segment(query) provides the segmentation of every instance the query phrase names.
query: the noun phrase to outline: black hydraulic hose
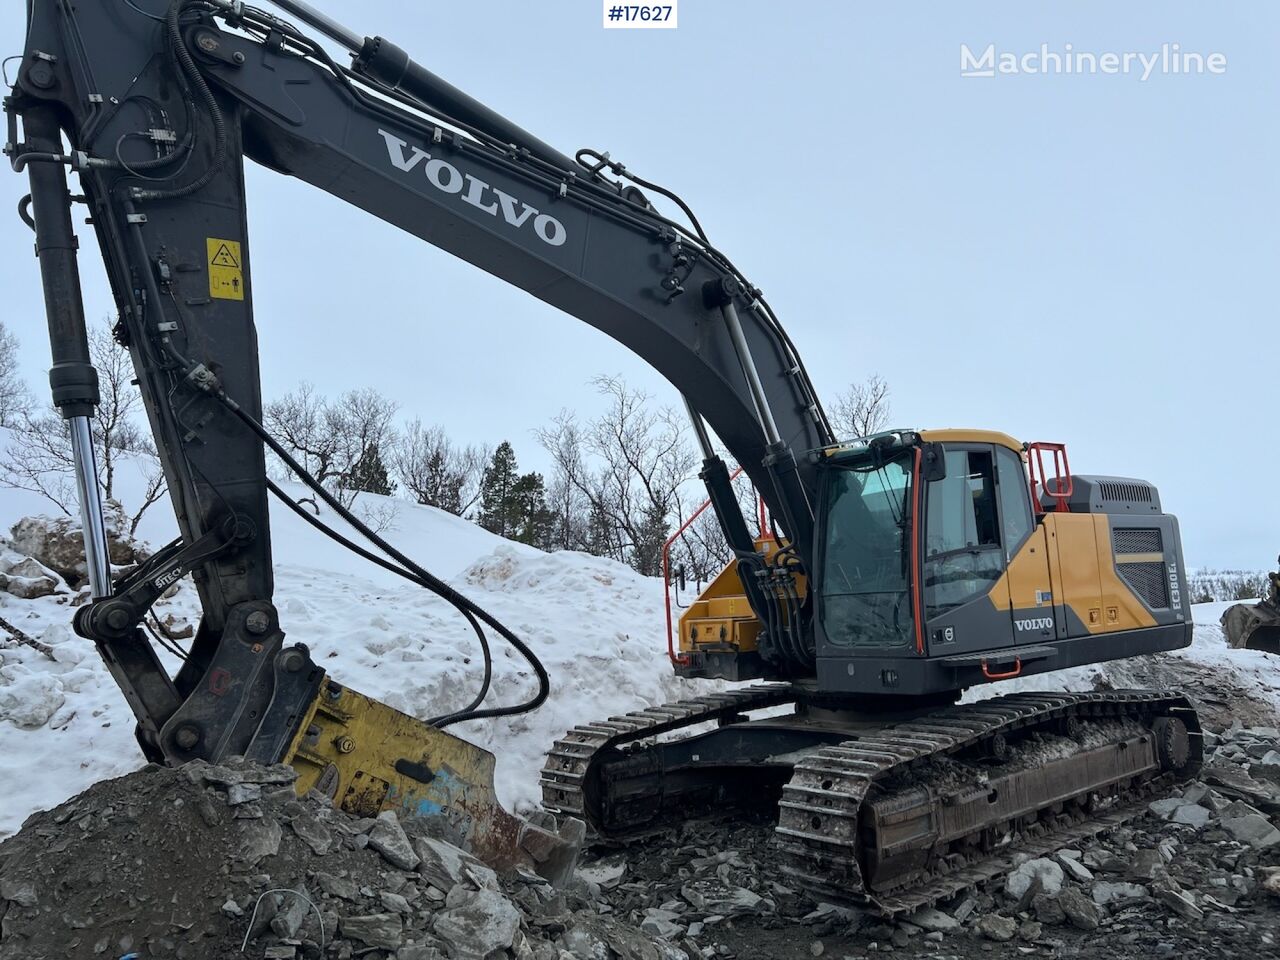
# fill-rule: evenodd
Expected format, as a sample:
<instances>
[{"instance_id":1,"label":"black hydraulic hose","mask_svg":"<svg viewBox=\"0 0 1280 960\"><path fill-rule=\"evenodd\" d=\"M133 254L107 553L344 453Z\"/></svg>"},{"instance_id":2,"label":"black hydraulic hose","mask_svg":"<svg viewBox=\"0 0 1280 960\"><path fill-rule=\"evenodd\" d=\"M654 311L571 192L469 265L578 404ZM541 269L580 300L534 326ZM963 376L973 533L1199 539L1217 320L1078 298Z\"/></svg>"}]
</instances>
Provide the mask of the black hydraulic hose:
<instances>
[{"instance_id":1,"label":"black hydraulic hose","mask_svg":"<svg viewBox=\"0 0 1280 960\"><path fill-rule=\"evenodd\" d=\"M340 533L307 511L268 477L267 483L268 489L277 499L318 531L364 559L425 589L431 589L430 585L409 571L362 547ZM489 694L492 677L492 653L483 629L469 610L460 610L475 632L482 650L484 671L481 687L477 695L468 706L458 711L429 719L427 723L439 727L454 722L475 711Z\"/></svg>"},{"instance_id":2,"label":"black hydraulic hose","mask_svg":"<svg viewBox=\"0 0 1280 960\"><path fill-rule=\"evenodd\" d=\"M179 18L183 9L190 5L190 0L174 0L166 14L166 25L171 52L177 63L179 78L185 74L208 111L214 130L214 153L209 167L195 180L180 187L165 189L135 189L133 196L137 199L175 199L195 193L211 182L225 164L227 153L227 135L224 117L215 97L185 45L181 33ZM190 133L194 130L195 118L193 113L191 121L192 129Z\"/></svg>"},{"instance_id":3,"label":"black hydraulic hose","mask_svg":"<svg viewBox=\"0 0 1280 960\"><path fill-rule=\"evenodd\" d=\"M252 416L219 389L213 394L226 406L312 490L368 541L421 579L426 587L460 610L465 609L496 631L521 654L536 674L539 689L531 699L521 704L477 710L462 714L453 714L437 725L441 726L466 720L517 715L533 710L545 702L549 694L550 684L546 669L533 651L514 633L489 613L446 583L428 572L380 536L343 505L318 481Z\"/></svg>"}]
</instances>

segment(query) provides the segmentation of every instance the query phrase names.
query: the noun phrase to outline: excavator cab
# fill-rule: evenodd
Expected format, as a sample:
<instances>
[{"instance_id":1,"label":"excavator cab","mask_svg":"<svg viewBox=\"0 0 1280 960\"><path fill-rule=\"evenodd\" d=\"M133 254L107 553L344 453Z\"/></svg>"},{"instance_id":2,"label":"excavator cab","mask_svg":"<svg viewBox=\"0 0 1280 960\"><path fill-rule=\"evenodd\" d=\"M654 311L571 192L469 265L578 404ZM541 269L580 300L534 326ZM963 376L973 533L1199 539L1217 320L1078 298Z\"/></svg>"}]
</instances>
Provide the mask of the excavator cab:
<instances>
[{"instance_id":1,"label":"excavator cab","mask_svg":"<svg viewBox=\"0 0 1280 960\"><path fill-rule=\"evenodd\" d=\"M1156 488L1138 479L1070 475L1062 445L1023 444L1001 432L977 430L896 430L823 450L814 557L803 605L813 624L812 667L819 689L861 696L954 698L968 686L1090 662L1186 646L1192 626L1175 518L1161 512ZM681 674L723 676L714 670L736 660L731 638L749 642L751 661L770 679L769 632L753 629L749 612L729 629L708 630L705 621L731 606L722 583L716 596L692 605L681 620ZM1044 476L1043 449L1054 451L1055 476Z\"/></svg>"}]
</instances>

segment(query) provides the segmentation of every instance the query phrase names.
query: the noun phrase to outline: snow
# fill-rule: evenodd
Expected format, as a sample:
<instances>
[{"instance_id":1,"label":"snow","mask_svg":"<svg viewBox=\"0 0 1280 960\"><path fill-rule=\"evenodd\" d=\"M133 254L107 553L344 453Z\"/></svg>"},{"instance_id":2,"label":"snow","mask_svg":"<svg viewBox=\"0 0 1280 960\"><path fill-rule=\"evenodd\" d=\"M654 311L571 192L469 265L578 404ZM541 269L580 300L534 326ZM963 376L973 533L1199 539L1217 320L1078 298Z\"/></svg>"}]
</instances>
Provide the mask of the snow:
<instances>
[{"instance_id":1,"label":"snow","mask_svg":"<svg viewBox=\"0 0 1280 960\"><path fill-rule=\"evenodd\" d=\"M368 496L366 507L389 509L393 520L383 536L506 624L539 655L552 678L552 696L536 713L455 725L449 730L496 753L498 795L509 808L523 810L539 800L538 777L546 749L572 725L692 695L696 686L673 678L665 651L665 626L661 583L616 562L573 552L547 553L500 538L461 518L407 501ZM286 640L306 643L318 663L337 680L407 713L426 719L467 705L481 681L481 662L473 631L452 607L433 595L355 557L273 501L271 512L277 603ZM133 715L91 644L71 632L70 594L27 601L0 592L0 615L55 650L54 662L29 647L13 645L0 633L0 784L0 838L16 830L29 813L58 803L97 781L138 768L144 762L133 735ZM496 672L487 706L524 701L536 691L535 678L521 657L490 630ZM57 511L36 495L0 488L0 537L22 516ZM138 534L156 546L177 535L169 504L163 500L144 516ZM195 589L185 580L176 596L157 605L156 614L196 623L199 611ZM126 462L116 478L127 506L141 486L142 469ZM341 521L325 508L320 518L347 533ZM166 668L176 672L178 661L161 652ZM289 492L302 496L301 485L282 484Z\"/></svg>"},{"instance_id":2,"label":"snow","mask_svg":"<svg viewBox=\"0 0 1280 960\"><path fill-rule=\"evenodd\" d=\"M552 696L536 713L456 725L451 731L496 753L498 795L512 810L526 810L539 799L538 778L546 749L572 725L701 693L708 686L674 679L666 656L662 584L615 562L572 552L547 553L503 540L458 517L400 500L370 497L365 506L390 509L388 539L504 622L536 651L552 677ZM473 633L445 602L347 553L284 508L271 506L278 606L288 640L305 642L318 662L336 679L419 718L442 714L467 704L479 683L481 668ZM57 804L97 781L135 770L143 761L133 736L133 716L91 644L72 633L70 595L66 593L27 602L0 592L0 615L53 648L55 660L0 637L0 821L0 838L14 832L32 811ZM1194 645L1172 656L1232 673L1239 686L1280 708L1280 658L1227 647L1217 622L1226 603L1197 605ZM969 700L1025 689L1088 690L1100 679L1126 686L1122 661L994 684L968 692ZM536 684L522 658L494 636L495 676L489 704L510 704L532 695ZM51 512L37 495L0 488L0 536L25 515ZM177 532L166 500L146 514L138 533L157 546ZM195 590L185 581L176 596L159 604L156 613L195 623L198 613ZM143 480L140 467L125 462L118 479L126 504L134 500ZM173 671L178 662L162 652L162 661ZM326 509L321 519L342 526ZM301 486L284 485L300 496Z\"/></svg>"}]
</instances>

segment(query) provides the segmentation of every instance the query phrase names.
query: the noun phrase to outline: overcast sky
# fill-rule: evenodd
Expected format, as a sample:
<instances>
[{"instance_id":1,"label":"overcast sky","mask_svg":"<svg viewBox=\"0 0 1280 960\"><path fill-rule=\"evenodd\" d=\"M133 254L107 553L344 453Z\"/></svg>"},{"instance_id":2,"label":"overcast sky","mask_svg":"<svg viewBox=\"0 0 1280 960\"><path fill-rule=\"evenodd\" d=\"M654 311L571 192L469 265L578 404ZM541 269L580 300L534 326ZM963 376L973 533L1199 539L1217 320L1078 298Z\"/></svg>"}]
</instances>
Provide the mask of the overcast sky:
<instances>
[{"instance_id":1,"label":"overcast sky","mask_svg":"<svg viewBox=\"0 0 1280 960\"><path fill-rule=\"evenodd\" d=\"M890 384L897 425L995 427L1025 440L1066 440L1076 472L1138 476L1158 484L1166 509L1180 516L1189 565L1263 567L1280 551L1280 524L1274 504L1277 264L1280 6L1270 2L879 3L682 0L676 30L602 30L600 0L315 1L358 32L386 35L425 65L562 150L595 147L685 196L714 241L764 290L791 333L828 402L851 381L879 372ZM270 399L308 378L329 392L376 384L411 414L444 424L458 439L513 442L523 465L546 465L531 432L566 407L590 415L601 404L587 381L613 373L671 403L674 390L605 335L304 184L253 167L247 184L265 395ZM979 54L991 43L998 52L1158 53L1164 43L1227 59L1222 75L1091 75L960 77L960 44ZM0 282L32 383L43 393L48 354L31 234L14 215L0 221ZM109 315L112 303L91 232L80 232L86 301L91 316ZM23 4L6 1L0 10L0 54L20 52ZM0 174L0 208L10 212L26 189L24 177ZM164 0L135 0L160 12Z\"/></svg>"}]
</instances>

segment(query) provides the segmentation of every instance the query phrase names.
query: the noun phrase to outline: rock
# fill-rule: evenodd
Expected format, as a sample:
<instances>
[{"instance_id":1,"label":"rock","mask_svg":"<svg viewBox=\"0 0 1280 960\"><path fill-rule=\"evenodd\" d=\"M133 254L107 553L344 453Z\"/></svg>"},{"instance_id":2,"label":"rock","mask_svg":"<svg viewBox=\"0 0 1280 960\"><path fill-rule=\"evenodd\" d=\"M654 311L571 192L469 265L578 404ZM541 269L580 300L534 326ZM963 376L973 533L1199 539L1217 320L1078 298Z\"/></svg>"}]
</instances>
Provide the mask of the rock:
<instances>
[{"instance_id":1,"label":"rock","mask_svg":"<svg viewBox=\"0 0 1280 960\"><path fill-rule=\"evenodd\" d=\"M640 923L639 928L641 932L660 939L673 940L677 939L684 930L666 911L656 910L651 910Z\"/></svg>"},{"instance_id":2,"label":"rock","mask_svg":"<svg viewBox=\"0 0 1280 960\"><path fill-rule=\"evenodd\" d=\"M1263 880L1261 886L1263 890L1272 896L1280 899L1280 867L1271 868Z\"/></svg>"},{"instance_id":3,"label":"rock","mask_svg":"<svg viewBox=\"0 0 1280 960\"><path fill-rule=\"evenodd\" d=\"M222 905L220 909L223 914L228 917L235 918L243 916L243 910L234 899L228 898Z\"/></svg>"},{"instance_id":4,"label":"rock","mask_svg":"<svg viewBox=\"0 0 1280 960\"><path fill-rule=\"evenodd\" d=\"M389 950L396 950L403 941L403 927L400 915L389 913L379 913L361 916L344 917L340 924L340 930L343 937L361 942L368 946Z\"/></svg>"},{"instance_id":5,"label":"rock","mask_svg":"<svg viewBox=\"0 0 1280 960\"><path fill-rule=\"evenodd\" d=\"M510 949L519 930L521 916L519 912L505 896L493 890L468 891L463 903L437 915L433 928L434 933L448 945L450 956L462 960L483 960L495 952Z\"/></svg>"},{"instance_id":6,"label":"rock","mask_svg":"<svg viewBox=\"0 0 1280 960\"><path fill-rule=\"evenodd\" d=\"M20 881L12 879L0 879L0 898L17 904L21 907L28 908L35 907L38 902L38 896L34 884L29 881Z\"/></svg>"},{"instance_id":7,"label":"rock","mask_svg":"<svg viewBox=\"0 0 1280 960\"><path fill-rule=\"evenodd\" d=\"M358 894L357 886L353 880L342 878L327 873L317 872L314 877L317 885L324 894L350 901L356 901Z\"/></svg>"},{"instance_id":8,"label":"rock","mask_svg":"<svg viewBox=\"0 0 1280 960\"><path fill-rule=\"evenodd\" d=\"M314 854L322 857L328 853L332 845L332 836L328 828L315 816L308 814L302 814L291 819L290 825L294 833L308 845Z\"/></svg>"},{"instance_id":9,"label":"rock","mask_svg":"<svg viewBox=\"0 0 1280 960\"><path fill-rule=\"evenodd\" d=\"M408 915L412 913L412 909L405 897L398 894L387 891L380 891L378 895L379 900L384 910L388 912L397 913L403 915Z\"/></svg>"},{"instance_id":10,"label":"rock","mask_svg":"<svg viewBox=\"0 0 1280 960\"><path fill-rule=\"evenodd\" d=\"M1097 906L1077 888L1067 886L1061 893L1057 899L1057 903L1072 926L1085 931L1092 931L1097 929L1101 921L1101 915Z\"/></svg>"},{"instance_id":11,"label":"rock","mask_svg":"<svg viewBox=\"0 0 1280 960\"><path fill-rule=\"evenodd\" d=\"M596 884L603 890L611 890L615 888L626 873L627 866L624 860L603 860L584 866L580 866L577 871L578 876Z\"/></svg>"},{"instance_id":12,"label":"rock","mask_svg":"<svg viewBox=\"0 0 1280 960\"><path fill-rule=\"evenodd\" d=\"M1212 816L1211 812L1204 807L1192 804L1184 804L1176 809L1170 818L1170 822L1187 825L1199 829L1207 825Z\"/></svg>"},{"instance_id":13,"label":"rock","mask_svg":"<svg viewBox=\"0 0 1280 960\"><path fill-rule=\"evenodd\" d=\"M420 858L416 853L393 811L388 810L381 813L369 833L369 846L376 850L392 865L404 870L413 870L420 864Z\"/></svg>"},{"instance_id":14,"label":"rock","mask_svg":"<svg viewBox=\"0 0 1280 960\"><path fill-rule=\"evenodd\" d=\"M1105 905L1114 901L1132 899L1146 899L1149 895L1147 888L1137 884L1126 882L1115 882L1102 881L1095 883L1091 891L1091 896L1094 902L1099 905Z\"/></svg>"},{"instance_id":15,"label":"rock","mask_svg":"<svg viewBox=\"0 0 1280 960\"><path fill-rule=\"evenodd\" d=\"M1149 812L1163 820L1168 820L1176 810L1182 806L1186 805L1187 801L1179 797L1170 797L1157 800L1148 804L1148 808Z\"/></svg>"},{"instance_id":16,"label":"rock","mask_svg":"<svg viewBox=\"0 0 1280 960\"><path fill-rule=\"evenodd\" d=\"M1280 843L1280 832L1268 819L1255 813L1240 817L1224 817L1220 824L1223 829L1239 842L1244 843L1257 850L1267 849Z\"/></svg>"},{"instance_id":17,"label":"rock","mask_svg":"<svg viewBox=\"0 0 1280 960\"><path fill-rule=\"evenodd\" d=\"M88 577L82 531L74 521L67 517L54 518L35 516L21 519L11 528L10 535L12 549L33 559L56 572L70 584L77 586ZM111 564L118 566L135 564L146 558L147 554L131 537L121 535L123 518L121 511L108 501L106 516L107 520L109 557Z\"/></svg>"},{"instance_id":18,"label":"rock","mask_svg":"<svg viewBox=\"0 0 1280 960\"><path fill-rule=\"evenodd\" d=\"M305 888L299 887L292 893L282 893L283 902L273 918L270 925L273 932L282 939L296 938L310 908L309 899Z\"/></svg>"},{"instance_id":19,"label":"rock","mask_svg":"<svg viewBox=\"0 0 1280 960\"><path fill-rule=\"evenodd\" d=\"M243 783L232 783L227 786L227 804L233 806L251 802L255 802L261 799L261 786L257 784Z\"/></svg>"},{"instance_id":20,"label":"rock","mask_svg":"<svg viewBox=\"0 0 1280 960\"><path fill-rule=\"evenodd\" d=\"M1037 920L1042 924L1056 926L1065 922L1066 916L1057 899L1043 894L1037 894L1032 901L1031 908Z\"/></svg>"},{"instance_id":21,"label":"rock","mask_svg":"<svg viewBox=\"0 0 1280 960\"><path fill-rule=\"evenodd\" d=\"M980 933L986 938L994 941L1003 942L1011 940L1017 932L1019 924L1016 919L1004 917L997 914L988 914L979 920L977 926Z\"/></svg>"},{"instance_id":22,"label":"rock","mask_svg":"<svg viewBox=\"0 0 1280 960\"><path fill-rule=\"evenodd\" d=\"M1086 883L1093 881L1094 873L1077 858L1064 857L1060 852L1056 857L1057 862L1062 868L1066 875L1077 882Z\"/></svg>"},{"instance_id":23,"label":"rock","mask_svg":"<svg viewBox=\"0 0 1280 960\"><path fill-rule=\"evenodd\" d=\"M814 957L821 957L825 951L825 944L820 940L815 940L810 943L809 948L810 955Z\"/></svg>"},{"instance_id":24,"label":"rock","mask_svg":"<svg viewBox=\"0 0 1280 960\"><path fill-rule=\"evenodd\" d=\"M1198 922L1204 920L1204 913L1186 893L1178 892L1168 889L1157 889L1154 894L1156 899L1164 905L1186 919Z\"/></svg>"},{"instance_id":25,"label":"rock","mask_svg":"<svg viewBox=\"0 0 1280 960\"><path fill-rule=\"evenodd\" d=\"M279 824L275 819L240 820L240 842L235 856L247 866L252 867L264 858L278 853L283 834Z\"/></svg>"},{"instance_id":26,"label":"rock","mask_svg":"<svg viewBox=\"0 0 1280 960\"><path fill-rule=\"evenodd\" d=\"M978 905L978 901L972 897L967 898L953 911L952 916L958 921L962 923L971 915Z\"/></svg>"},{"instance_id":27,"label":"rock","mask_svg":"<svg viewBox=\"0 0 1280 960\"><path fill-rule=\"evenodd\" d=\"M1061 891L1064 880L1064 869L1056 862L1045 857L1025 861L1006 877L1005 892L1012 899L1017 900L1023 897L1035 882L1039 882L1041 892L1050 896L1055 896Z\"/></svg>"},{"instance_id":28,"label":"rock","mask_svg":"<svg viewBox=\"0 0 1280 960\"><path fill-rule=\"evenodd\" d=\"M773 903L743 887L722 887L712 881L695 880L681 886L681 896L697 910L706 915L720 915L728 917L768 913L774 909Z\"/></svg>"},{"instance_id":29,"label":"rock","mask_svg":"<svg viewBox=\"0 0 1280 960\"><path fill-rule=\"evenodd\" d=\"M1042 933L1042 928L1039 922L1028 920L1019 925L1017 934L1020 939L1029 942L1035 942L1041 939Z\"/></svg>"},{"instance_id":30,"label":"rock","mask_svg":"<svg viewBox=\"0 0 1280 960\"><path fill-rule=\"evenodd\" d=\"M955 930L960 927L960 922L949 915L933 907L924 907L910 915L910 922L926 931L935 932L945 932Z\"/></svg>"},{"instance_id":31,"label":"rock","mask_svg":"<svg viewBox=\"0 0 1280 960\"><path fill-rule=\"evenodd\" d=\"M1134 854L1129 871L1130 875L1138 879L1153 880L1158 873L1163 873L1165 861L1158 850L1150 849L1143 849Z\"/></svg>"},{"instance_id":32,"label":"rock","mask_svg":"<svg viewBox=\"0 0 1280 960\"><path fill-rule=\"evenodd\" d=\"M480 865L478 861L457 847L442 840L420 837L413 840L413 848L420 861L417 867L418 872L428 883L446 893L467 879L466 868Z\"/></svg>"},{"instance_id":33,"label":"rock","mask_svg":"<svg viewBox=\"0 0 1280 960\"><path fill-rule=\"evenodd\" d=\"M58 580L50 576L28 577L14 574L2 575L4 584L0 584L7 593L20 599L36 599L52 595L58 590ZM39 565L29 559L27 562L39 569Z\"/></svg>"}]
</instances>

